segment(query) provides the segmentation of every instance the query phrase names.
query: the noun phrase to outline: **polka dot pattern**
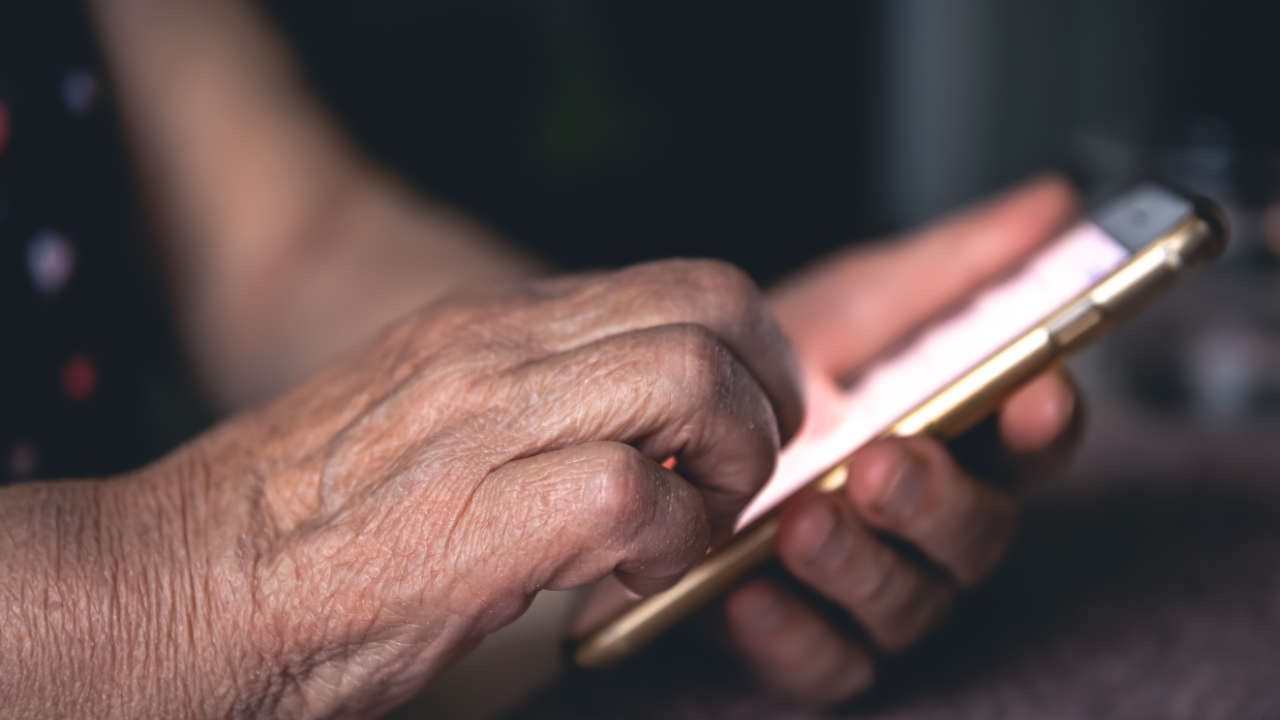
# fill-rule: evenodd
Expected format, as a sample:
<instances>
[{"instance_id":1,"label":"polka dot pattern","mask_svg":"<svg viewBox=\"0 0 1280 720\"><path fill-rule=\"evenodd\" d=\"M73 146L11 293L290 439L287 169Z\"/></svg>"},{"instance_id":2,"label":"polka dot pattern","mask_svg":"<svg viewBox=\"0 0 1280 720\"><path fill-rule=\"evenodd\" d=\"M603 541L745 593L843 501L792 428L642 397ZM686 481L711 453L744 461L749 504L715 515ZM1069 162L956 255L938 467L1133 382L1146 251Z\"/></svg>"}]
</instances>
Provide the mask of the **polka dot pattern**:
<instances>
[{"instance_id":1,"label":"polka dot pattern","mask_svg":"<svg viewBox=\"0 0 1280 720\"><path fill-rule=\"evenodd\" d=\"M52 295L61 291L69 281L75 265L75 251L65 237L53 231L46 230L38 233L32 238L28 246L27 257L28 269L33 287L44 295Z\"/></svg>"},{"instance_id":2,"label":"polka dot pattern","mask_svg":"<svg viewBox=\"0 0 1280 720\"><path fill-rule=\"evenodd\" d=\"M131 166L83 3L26 3L21 23L0 21L0 304L5 314L5 349L0 359L0 485L34 479L106 476L138 467L176 445L206 422L188 381L168 323L166 301L144 239Z\"/></svg>"},{"instance_id":3,"label":"polka dot pattern","mask_svg":"<svg viewBox=\"0 0 1280 720\"><path fill-rule=\"evenodd\" d=\"M14 479L23 480L30 479L36 472L38 465L38 454L36 448L29 442L20 439L12 445L9 452L8 465L9 472Z\"/></svg>"},{"instance_id":4,"label":"polka dot pattern","mask_svg":"<svg viewBox=\"0 0 1280 720\"><path fill-rule=\"evenodd\" d=\"M72 401L85 401L93 392L98 382L98 372L96 366L90 358L79 353L67 360L61 368L60 379L63 394Z\"/></svg>"},{"instance_id":5,"label":"polka dot pattern","mask_svg":"<svg viewBox=\"0 0 1280 720\"><path fill-rule=\"evenodd\" d=\"M87 70L77 69L68 72L64 77L61 88L63 101L69 111L75 115L84 115L91 110L98 93L98 82L95 76Z\"/></svg>"},{"instance_id":6,"label":"polka dot pattern","mask_svg":"<svg viewBox=\"0 0 1280 720\"><path fill-rule=\"evenodd\" d=\"M9 106L2 100L0 100L0 156L5 152L9 144L11 120Z\"/></svg>"}]
</instances>

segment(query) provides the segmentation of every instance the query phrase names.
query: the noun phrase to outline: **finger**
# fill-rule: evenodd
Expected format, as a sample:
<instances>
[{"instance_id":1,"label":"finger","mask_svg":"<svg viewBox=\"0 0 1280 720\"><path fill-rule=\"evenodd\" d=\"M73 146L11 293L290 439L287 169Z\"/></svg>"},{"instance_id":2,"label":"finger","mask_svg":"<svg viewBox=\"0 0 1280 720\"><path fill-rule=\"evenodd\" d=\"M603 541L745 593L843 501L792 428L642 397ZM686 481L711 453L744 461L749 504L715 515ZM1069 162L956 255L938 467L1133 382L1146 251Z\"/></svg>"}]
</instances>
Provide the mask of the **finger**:
<instances>
[{"instance_id":1,"label":"finger","mask_svg":"<svg viewBox=\"0 0 1280 720\"><path fill-rule=\"evenodd\" d=\"M847 374L920 323L964 297L970 291L1004 269L1064 225L1075 214L1075 195L1069 184L1060 178L1048 177L1029 182L1008 193L914 233L902 241L871 248L854 249L784 283L773 295L773 308L797 347L803 350L805 361L835 376Z\"/></svg>"},{"instance_id":2,"label":"finger","mask_svg":"<svg viewBox=\"0 0 1280 720\"><path fill-rule=\"evenodd\" d=\"M460 548L478 548L506 574L518 576L528 592L579 586L613 573L631 590L645 595L666 588L705 554L709 543L709 527L702 500L697 491L675 474L626 444L596 441L509 462L490 473L468 504L476 514L463 530L475 538L458 538Z\"/></svg>"},{"instance_id":3,"label":"finger","mask_svg":"<svg viewBox=\"0 0 1280 720\"><path fill-rule=\"evenodd\" d=\"M941 617L953 600L954 588L943 578L911 561L871 533L857 518L849 501L841 494L812 493L785 507L780 517L778 551L783 563L792 574L851 614L879 646L890 652L901 650L916 640Z\"/></svg>"},{"instance_id":4,"label":"finger","mask_svg":"<svg viewBox=\"0 0 1280 720\"><path fill-rule=\"evenodd\" d=\"M572 308L563 314L574 318L573 322L545 327L543 341L554 351L561 352L611 336L645 328L677 324L695 324L705 326L720 339L753 374L774 405L781 438L789 439L800 426L804 411L798 365L790 345L756 284L745 272L728 263L711 260L668 260L641 264L578 284L560 300Z\"/></svg>"},{"instance_id":5,"label":"finger","mask_svg":"<svg viewBox=\"0 0 1280 720\"><path fill-rule=\"evenodd\" d=\"M1072 422L1077 403L1077 394L1074 386L1063 372L1053 371L1035 378L1017 391L1005 402L999 414L999 426L1001 439L1009 451L1017 455L1035 455L1047 451L1063 438Z\"/></svg>"},{"instance_id":6,"label":"finger","mask_svg":"<svg viewBox=\"0 0 1280 720\"><path fill-rule=\"evenodd\" d=\"M811 706L827 706L851 699L870 688L874 679L874 662L866 650L850 642L800 601L766 580L755 580L734 591L728 598L726 609L731 637L764 682L795 701Z\"/></svg>"},{"instance_id":7,"label":"finger","mask_svg":"<svg viewBox=\"0 0 1280 720\"><path fill-rule=\"evenodd\" d=\"M649 457L662 460L675 455L679 474L702 488L714 528L721 536L731 527L734 517L774 470L779 443L774 408L754 377L714 334L698 325L674 325L629 332L523 366L515 377L516 398L534 398L536 403L509 414L546 431L509 434L513 437L532 437L530 451L594 440L611 440L635 444ZM529 454L525 449L513 449L515 455Z\"/></svg>"},{"instance_id":8,"label":"finger","mask_svg":"<svg viewBox=\"0 0 1280 720\"><path fill-rule=\"evenodd\" d=\"M1005 401L999 412L983 420L946 445L958 465L987 484L1005 490L1015 489L1028 480L1039 482L1064 470L1084 434L1084 408L1075 385L1063 370L1054 370L1035 378Z\"/></svg>"},{"instance_id":9,"label":"finger","mask_svg":"<svg viewBox=\"0 0 1280 720\"><path fill-rule=\"evenodd\" d=\"M859 450L850 460L847 495L853 502L860 517L876 529L890 533L913 544L963 585L971 585L987 574L1002 557L1012 535L1016 518L1016 504L1011 496L974 479L958 467L943 446L928 437L878 440Z\"/></svg>"}]
</instances>

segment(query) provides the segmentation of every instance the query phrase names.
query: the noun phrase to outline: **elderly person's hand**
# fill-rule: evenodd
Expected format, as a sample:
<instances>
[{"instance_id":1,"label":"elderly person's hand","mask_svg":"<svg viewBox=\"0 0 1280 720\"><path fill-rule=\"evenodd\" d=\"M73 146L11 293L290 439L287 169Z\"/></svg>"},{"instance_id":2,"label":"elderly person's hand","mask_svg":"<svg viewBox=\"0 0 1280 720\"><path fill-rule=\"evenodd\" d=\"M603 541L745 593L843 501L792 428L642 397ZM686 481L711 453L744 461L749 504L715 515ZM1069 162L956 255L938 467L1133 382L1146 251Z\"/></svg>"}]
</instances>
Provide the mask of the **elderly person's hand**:
<instances>
[{"instance_id":1,"label":"elderly person's hand","mask_svg":"<svg viewBox=\"0 0 1280 720\"><path fill-rule=\"evenodd\" d=\"M57 605L0 599L0 617L34 617L5 625L0 666L23 671L0 673L0 696L16 714L158 716L365 716L403 700L486 635L517 617L539 590L582 585L612 574L641 594L665 587L700 558L772 471L780 444L804 417L796 363L764 299L744 273L716 261L670 261L614 272L529 282L506 290L454 296L411 315L367 348L264 407L231 420L136 475L100 483L14 487L0 494L0 578L13 597L62 597Z\"/></svg>"},{"instance_id":2,"label":"elderly person's hand","mask_svg":"<svg viewBox=\"0 0 1280 720\"><path fill-rule=\"evenodd\" d=\"M797 597L769 579L755 579L729 596L727 611L732 637L766 683L803 704L825 705L850 699L872 685L875 655L903 650L939 621L958 592L982 579L1002 556L1014 526L1017 505L1011 493L967 474L937 441L921 437L876 441L861 449L849 463L850 479L841 493L805 495L788 504L781 515L779 553L786 570L858 622L870 644L848 637ZM1075 205L1071 189L1061 181L1043 180L910 236L868 249L856 249L829 259L777 289L770 302L802 360L825 383L846 376L920 322L964 296L965 292L1002 269L1069 221ZM1056 372L1032 381L1004 403L997 422L1006 451L1030 467L1063 450L1076 403L1072 389ZM903 553L886 537L911 546L917 553ZM820 403L821 391L811 393L811 404Z\"/></svg>"}]
</instances>

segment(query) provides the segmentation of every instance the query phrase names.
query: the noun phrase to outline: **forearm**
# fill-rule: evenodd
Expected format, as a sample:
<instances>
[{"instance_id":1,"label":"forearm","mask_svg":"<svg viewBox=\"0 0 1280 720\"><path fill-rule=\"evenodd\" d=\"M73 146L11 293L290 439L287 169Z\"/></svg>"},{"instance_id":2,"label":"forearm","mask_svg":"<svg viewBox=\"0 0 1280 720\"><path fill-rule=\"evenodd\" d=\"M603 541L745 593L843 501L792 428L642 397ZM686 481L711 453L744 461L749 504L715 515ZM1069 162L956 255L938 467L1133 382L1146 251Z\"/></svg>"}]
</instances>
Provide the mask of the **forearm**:
<instances>
[{"instance_id":1,"label":"forearm","mask_svg":"<svg viewBox=\"0 0 1280 720\"><path fill-rule=\"evenodd\" d=\"M184 305L198 306L237 270L272 267L286 252L285 244L305 235L302 223L325 208L354 181L355 157L304 94L299 74L255 9L237 0L214 2L199 0L91 0L93 13L149 201L169 263L174 268L174 287Z\"/></svg>"},{"instance_id":2,"label":"forearm","mask_svg":"<svg viewBox=\"0 0 1280 720\"><path fill-rule=\"evenodd\" d=\"M0 708L4 717L198 718L363 716L403 697L482 637L494 615L484 603L457 606L450 601L453 585L429 583L412 591L422 615L399 615L412 608L385 602L409 574L379 572L394 559L394 528L367 522L345 523L347 508L335 499L347 483L331 479L343 464L333 446L364 410L363 403L333 396L337 389L355 382L371 397L385 395L396 380L380 366L366 375L345 367L332 370L265 407L227 421L155 463L129 475L92 482L33 483L0 489ZM448 515L430 519L430 525L445 527Z\"/></svg>"},{"instance_id":3,"label":"forearm","mask_svg":"<svg viewBox=\"0 0 1280 720\"><path fill-rule=\"evenodd\" d=\"M200 371L220 403L229 409L269 396L376 331L380 325L460 284L529 273L535 265L469 221L417 196L364 158L309 93L285 46L256 8L239 0L92 0L95 18L113 74L167 262L181 321Z\"/></svg>"},{"instance_id":4,"label":"forearm","mask_svg":"<svg viewBox=\"0 0 1280 720\"><path fill-rule=\"evenodd\" d=\"M168 483L154 483L141 476L98 482L37 483L0 490L0 703L7 717L220 717L246 712L245 698L263 698L270 686L250 687L252 676L234 672L235 666L250 667L259 660L230 640L246 633L236 624L253 616L229 611L225 604L246 584L227 574L231 565L204 552L205 515L195 512L191 499L191 471L176 460L161 468Z\"/></svg>"}]
</instances>

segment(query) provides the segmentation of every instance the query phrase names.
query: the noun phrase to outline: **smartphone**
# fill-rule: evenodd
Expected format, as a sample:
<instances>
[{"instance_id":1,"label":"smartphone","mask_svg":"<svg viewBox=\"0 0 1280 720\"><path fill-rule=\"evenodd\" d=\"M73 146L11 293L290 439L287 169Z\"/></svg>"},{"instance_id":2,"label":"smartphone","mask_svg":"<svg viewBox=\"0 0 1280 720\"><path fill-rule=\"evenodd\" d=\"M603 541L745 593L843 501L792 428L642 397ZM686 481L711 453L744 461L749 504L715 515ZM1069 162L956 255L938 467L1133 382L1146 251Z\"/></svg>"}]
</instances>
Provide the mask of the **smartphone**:
<instances>
[{"instance_id":1,"label":"smartphone","mask_svg":"<svg viewBox=\"0 0 1280 720\"><path fill-rule=\"evenodd\" d=\"M1119 195L1059 236L1037 248L1026 260L972 294L962 305L933 320L859 373L818 423L810 416L798 436L782 451L774 475L741 514L734 536L666 590L636 601L570 647L573 663L586 669L616 663L736 583L774 555L777 530L776 508L788 497L809 485L826 492L841 488L846 480L845 460L859 447L875 437L927 433L943 440L956 437L993 411L1013 390L1112 328L1196 267L1224 251L1228 226L1221 211L1209 201L1185 195L1150 183Z\"/></svg>"}]
</instances>

